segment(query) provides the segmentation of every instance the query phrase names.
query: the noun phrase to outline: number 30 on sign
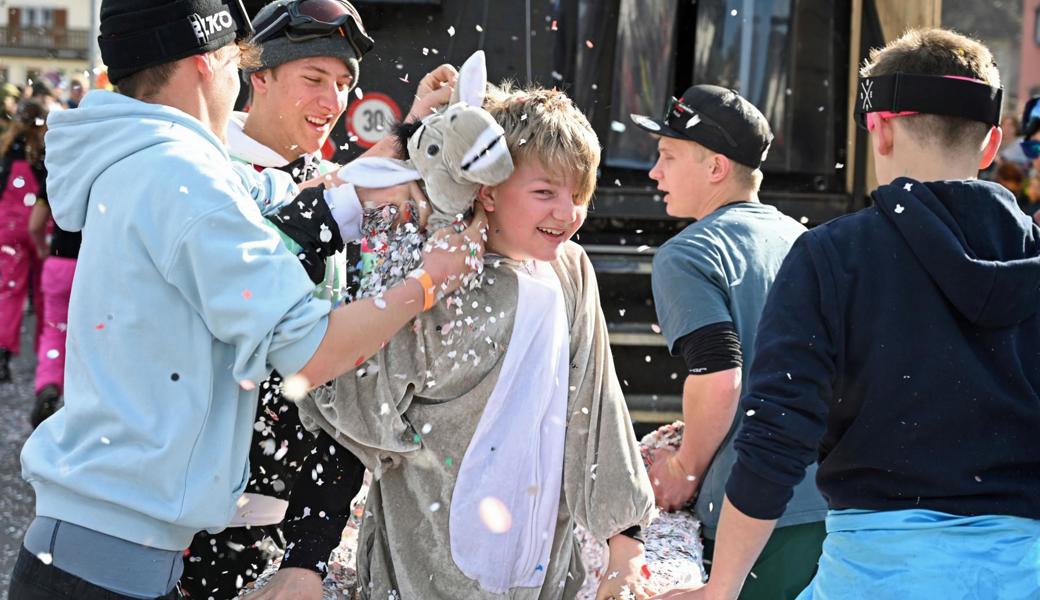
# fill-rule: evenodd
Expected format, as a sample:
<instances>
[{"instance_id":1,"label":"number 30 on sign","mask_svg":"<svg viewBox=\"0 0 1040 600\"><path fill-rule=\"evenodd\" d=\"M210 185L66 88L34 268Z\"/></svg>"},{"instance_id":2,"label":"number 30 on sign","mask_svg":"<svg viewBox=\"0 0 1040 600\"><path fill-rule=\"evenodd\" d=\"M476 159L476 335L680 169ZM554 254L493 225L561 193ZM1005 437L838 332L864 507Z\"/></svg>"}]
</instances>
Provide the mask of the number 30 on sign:
<instances>
[{"instance_id":1,"label":"number 30 on sign","mask_svg":"<svg viewBox=\"0 0 1040 600\"><path fill-rule=\"evenodd\" d=\"M376 92L365 92L364 97L350 105L347 114L347 126L350 134L357 138L357 143L364 148L369 148L390 133L394 123L400 120L401 114L399 107L390 96Z\"/></svg>"}]
</instances>

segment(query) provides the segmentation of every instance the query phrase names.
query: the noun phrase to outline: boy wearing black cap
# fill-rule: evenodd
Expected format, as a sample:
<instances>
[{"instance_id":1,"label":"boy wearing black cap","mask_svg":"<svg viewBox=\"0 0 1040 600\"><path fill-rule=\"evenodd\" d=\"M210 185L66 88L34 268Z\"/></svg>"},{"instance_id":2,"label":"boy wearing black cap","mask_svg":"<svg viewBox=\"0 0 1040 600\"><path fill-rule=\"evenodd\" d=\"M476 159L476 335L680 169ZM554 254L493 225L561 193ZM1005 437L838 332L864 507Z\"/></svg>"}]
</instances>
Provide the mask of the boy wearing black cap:
<instances>
[{"instance_id":1,"label":"boy wearing black cap","mask_svg":"<svg viewBox=\"0 0 1040 600\"><path fill-rule=\"evenodd\" d=\"M874 206L817 227L799 239L783 264L762 315L756 357L741 407L746 416L736 439L738 457L727 484L712 575L705 589L664 594L661 598L737 599L742 584L807 466L818 461L817 483L828 502L827 535L817 574L798 599L1037 598L1040 588L1040 232L1001 186L974 178L991 163L1000 145L1000 78L989 50L975 41L942 29L912 30L871 56L861 73L857 113L868 127L878 181L885 182L872 195Z\"/></svg>"},{"instance_id":2,"label":"boy wearing black cap","mask_svg":"<svg viewBox=\"0 0 1040 600\"><path fill-rule=\"evenodd\" d=\"M120 92L92 91L77 110L52 113L47 136L48 186L54 218L65 231L84 231L67 328L65 406L35 430L22 451L23 476L35 487L37 517L30 525L11 580L10 600L133 598L174 598L184 551L197 531L225 528L249 479L247 458L256 415L257 384L276 368L297 395L362 363L402 326L436 301L431 288L454 289L483 253L477 228L449 238L445 244L457 252L435 248L424 256L424 283L410 279L387 291L379 303L369 299L331 310L330 302L314 297L314 284L263 217L298 192L289 175L269 169L262 172L231 162L225 146L226 127L239 86L240 48L233 43L251 31L240 1L208 0L106 0L102 3L100 49Z\"/></svg>"},{"instance_id":3,"label":"boy wearing black cap","mask_svg":"<svg viewBox=\"0 0 1040 600\"><path fill-rule=\"evenodd\" d=\"M723 497L723 485L735 458L732 439L742 417L736 410L743 382L752 357L757 326L766 294L786 253L805 228L773 207L759 203L758 192L762 179L761 166L772 140L768 123L756 107L733 91L712 85L696 85L672 103L663 121L633 114L636 124L657 136L660 156L649 176L659 183L669 215L698 220L659 248L653 263L653 292L660 325L672 353L685 359L688 369L683 391L684 435L678 452L659 451L649 471L658 504L667 510L678 510L695 498L694 511L704 527L706 566L710 569L713 542ZM772 551L757 566L743 598L780 598L786 591L801 589L813 575L823 535L824 504L810 482L800 487L771 543Z\"/></svg>"}]
</instances>

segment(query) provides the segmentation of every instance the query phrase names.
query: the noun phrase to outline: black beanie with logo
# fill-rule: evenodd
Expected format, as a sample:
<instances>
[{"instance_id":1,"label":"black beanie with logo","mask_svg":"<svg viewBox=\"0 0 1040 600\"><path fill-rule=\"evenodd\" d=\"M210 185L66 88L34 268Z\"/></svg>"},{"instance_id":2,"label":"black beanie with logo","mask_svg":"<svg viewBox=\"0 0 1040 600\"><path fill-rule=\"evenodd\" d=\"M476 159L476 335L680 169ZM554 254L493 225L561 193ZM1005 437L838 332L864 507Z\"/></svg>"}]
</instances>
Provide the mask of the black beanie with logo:
<instances>
[{"instance_id":1,"label":"black beanie with logo","mask_svg":"<svg viewBox=\"0 0 1040 600\"><path fill-rule=\"evenodd\" d=\"M108 68L109 80L116 84L123 78L147 68L215 50L249 35L252 30L248 16L240 0L102 0L100 11L100 33L98 41L102 59Z\"/></svg>"}]
</instances>

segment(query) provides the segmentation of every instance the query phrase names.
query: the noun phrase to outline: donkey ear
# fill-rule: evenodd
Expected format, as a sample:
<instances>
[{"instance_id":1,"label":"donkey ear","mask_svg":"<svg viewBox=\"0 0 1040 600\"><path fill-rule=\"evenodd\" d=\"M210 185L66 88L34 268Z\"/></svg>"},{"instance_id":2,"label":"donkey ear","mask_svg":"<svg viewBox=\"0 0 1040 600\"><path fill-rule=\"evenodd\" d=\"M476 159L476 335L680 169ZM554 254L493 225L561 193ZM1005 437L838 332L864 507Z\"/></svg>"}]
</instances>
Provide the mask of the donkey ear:
<instances>
[{"instance_id":1,"label":"donkey ear","mask_svg":"<svg viewBox=\"0 0 1040 600\"><path fill-rule=\"evenodd\" d=\"M421 179L419 173L409 164L399 160L380 157L363 157L354 160L341 168L337 174L342 181L363 187L376 188L383 188Z\"/></svg>"},{"instance_id":2,"label":"donkey ear","mask_svg":"<svg viewBox=\"0 0 1040 600\"><path fill-rule=\"evenodd\" d=\"M485 55L481 49L470 56L461 67L456 87L452 92L451 104L462 101L472 106L481 107L486 93L487 75Z\"/></svg>"}]
</instances>

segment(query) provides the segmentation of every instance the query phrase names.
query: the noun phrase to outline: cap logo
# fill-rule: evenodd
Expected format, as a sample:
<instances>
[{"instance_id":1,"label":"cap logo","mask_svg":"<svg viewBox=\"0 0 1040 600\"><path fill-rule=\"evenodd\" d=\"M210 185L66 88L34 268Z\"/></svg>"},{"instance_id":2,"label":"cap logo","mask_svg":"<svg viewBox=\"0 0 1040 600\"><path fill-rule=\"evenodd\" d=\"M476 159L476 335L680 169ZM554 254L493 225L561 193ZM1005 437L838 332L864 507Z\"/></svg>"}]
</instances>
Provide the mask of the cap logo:
<instances>
[{"instance_id":1,"label":"cap logo","mask_svg":"<svg viewBox=\"0 0 1040 600\"><path fill-rule=\"evenodd\" d=\"M227 30L235 28L235 24L231 14L228 10L223 10L217 13L203 17L197 14L193 14L189 17L196 36L201 44L207 44L212 37L222 34Z\"/></svg>"},{"instance_id":2,"label":"cap logo","mask_svg":"<svg viewBox=\"0 0 1040 600\"><path fill-rule=\"evenodd\" d=\"M860 83L860 98L862 103L861 106L863 112L871 112L872 107L873 91L872 89L874 82L870 80L867 80Z\"/></svg>"}]
</instances>

